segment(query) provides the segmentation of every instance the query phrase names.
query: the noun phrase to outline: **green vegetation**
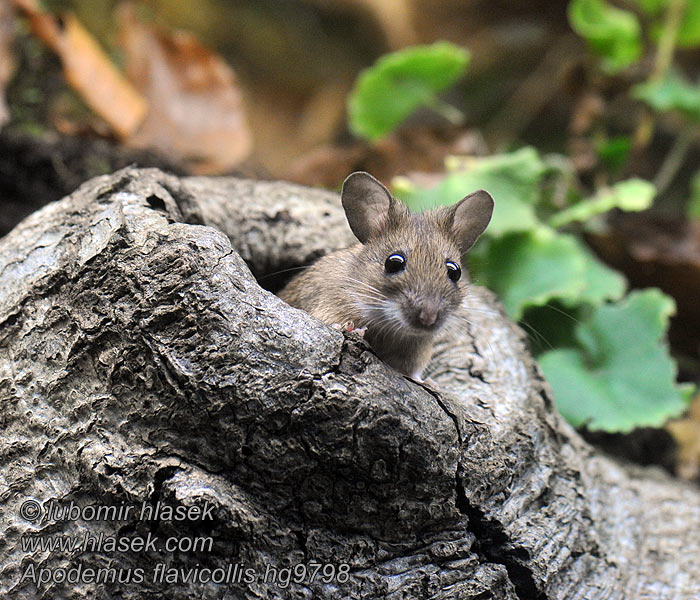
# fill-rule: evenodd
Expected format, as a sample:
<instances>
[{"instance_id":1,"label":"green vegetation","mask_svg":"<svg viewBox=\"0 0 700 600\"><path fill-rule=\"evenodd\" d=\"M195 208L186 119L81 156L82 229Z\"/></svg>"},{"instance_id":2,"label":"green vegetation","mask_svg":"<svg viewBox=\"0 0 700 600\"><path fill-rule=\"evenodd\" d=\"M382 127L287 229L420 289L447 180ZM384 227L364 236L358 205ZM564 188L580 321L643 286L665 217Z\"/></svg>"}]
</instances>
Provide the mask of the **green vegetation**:
<instances>
[{"instance_id":1,"label":"green vegetation","mask_svg":"<svg viewBox=\"0 0 700 600\"><path fill-rule=\"evenodd\" d=\"M654 110L660 112L676 111L683 114L687 118L696 123L700 123L700 85L692 85L687 82L684 77L674 70L669 70L662 79L650 80L635 86L632 90L633 96L645 102Z\"/></svg>"},{"instance_id":2,"label":"green vegetation","mask_svg":"<svg viewBox=\"0 0 700 600\"><path fill-rule=\"evenodd\" d=\"M446 42L439 42L431 45L413 47L384 56L371 68L360 74L348 101L349 125L355 135L371 140L378 139L394 130L397 126L420 107L431 107L450 119L458 121L462 115L454 107L440 102L437 94L450 87L465 74L471 55L464 49Z\"/></svg>"},{"instance_id":3,"label":"green vegetation","mask_svg":"<svg viewBox=\"0 0 700 600\"><path fill-rule=\"evenodd\" d=\"M539 331L541 323L556 320L556 331L541 332L549 348L537 351L541 366L555 393L559 408L572 424L609 431L627 431L637 426L661 425L667 418L681 414L688 402L688 389L675 384L676 368L662 339L674 308L673 300L655 289L625 296L627 284L625 278L599 261L580 239L581 225L591 224L600 214L615 207L628 211L649 208L654 195L654 187L646 181L631 179L600 190L592 198L580 198L573 189L567 190L568 206L558 210L552 209L552 181L566 181L567 173L559 165L566 164L564 157L541 158L533 148L524 148L515 152L471 160L449 173L435 189L420 189L401 179L396 192L414 211L450 203L468 191L484 187L490 191L497 202L492 223L469 255L473 280L497 292L510 316Z\"/></svg>"},{"instance_id":4,"label":"green vegetation","mask_svg":"<svg viewBox=\"0 0 700 600\"><path fill-rule=\"evenodd\" d=\"M612 73L617 72L627 67L638 59L642 55L641 28L639 22L633 13L613 7L602 0L573 0L569 5L569 18L574 30L588 41L592 49L600 55L603 61L602 65L605 70Z\"/></svg>"},{"instance_id":5,"label":"green vegetation","mask_svg":"<svg viewBox=\"0 0 700 600\"><path fill-rule=\"evenodd\" d=\"M395 192L415 212L450 203L476 189L486 188L497 201L491 225L469 254L473 280L497 292L510 316L532 330L547 346L534 349L563 414L573 425L614 432L642 426L657 426L686 409L691 389L676 384L677 369L664 339L675 302L655 288L628 294L625 276L604 265L582 242L582 233L601 224L601 216L612 209L637 212L650 207L658 189L653 183L634 177L615 182L619 173L624 172L633 151L648 143L657 115L671 110L686 119L690 133L700 122L700 86L687 81L672 63L675 46L700 47L700 2L677 0L633 0L640 14L612 6L604 0L571 0L568 15L573 29L588 41L604 76L618 74L634 65L639 73L650 42L656 45L653 70L642 80L632 78L627 90L630 99L647 105L637 130L629 135L611 135L598 131L595 148L605 173L592 193L584 194L567 157L558 155L543 157L533 147L482 158L449 158L445 177L432 189L419 188L403 177L395 181ZM469 54L446 43L407 49L384 57L361 75L349 100L350 125L353 133L373 141L391 132L420 106L439 106L435 95L456 82L466 71ZM700 217L700 171L693 182L687 214ZM661 166L666 180L673 167Z\"/></svg>"},{"instance_id":6,"label":"green vegetation","mask_svg":"<svg viewBox=\"0 0 700 600\"><path fill-rule=\"evenodd\" d=\"M687 122L655 181L663 192L673 177L692 137L700 132L700 83L691 83L673 63L676 48L700 48L700 2L696 0L632 0L628 5L636 11L617 8L605 0L570 0L568 13L572 28L587 41L604 76L628 74L616 83L629 97L648 106L649 111L641 116L635 131L622 135L597 129L593 140L601 163L613 179L628 166L630 157L650 142L657 116L673 111ZM350 129L355 135L373 141L391 133L418 108L432 108L455 123L460 121L461 111L439 100L438 95L458 81L466 72L469 62L469 52L445 41L431 45L409 48L384 56L360 75L348 101ZM697 218L697 207L689 202L687 213L692 218ZM522 215L514 214L512 218L518 221Z\"/></svg>"},{"instance_id":7,"label":"green vegetation","mask_svg":"<svg viewBox=\"0 0 700 600\"><path fill-rule=\"evenodd\" d=\"M659 426L686 408L690 390L676 384L676 366L663 339L674 307L673 300L656 289L626 294L627 283L624 276L603 264L584 244L580 235L612 208L635 212L649 208L657 191L651 183L635 177L598 188L589 198L581 194L566 156L543 157L532 147L484 158L449 159L446 176L432 189L419 188L401 177L395 183L395 192L414 211L444 205L478 188L488 189L497 202L491 225L469 255L473 279L498 293L509 315L543 337L548 347L535 349L545 375L552 386L561 411L573 425L608 431L627 431L638 426ZM351 129L357 134L373 140L390 133L419 106L436 106L435 94L461 78L468 61L468 54L444 43L405 50L385 57L361 75L349 102ZM589 40L593 49L604 57L603 68L613 73L639 59L641 52L640 27L632 14L609 6L601 0L573 0L569 11L576 30ZM657 79L636 87L633 93L656 110L677 110L694 117L696 91L675 79ZM597 149L607 166L620 171L632 145L627 137L613 138Z\"/></svg>"},{"instance_id":8,"label":"green vegetation","mask_svg":"<svg viewBox=\"0 0 700 600\"><path fill-rule=\"evenodd\" d=\"M672 112L685 121L674 145L660 169L656 180L661 191L668 186L680 164L693 136L700 134L700 85L689 80L674 63L674 55L677 48L690 49L700 48L700 3L696 0L635 0L627 4L638 11L619 9L602 0L571 0L569 7L569 18L572 28L587 41L592 51L599 57L601 70L606 74L619 74L627 70L628 95L648 105L649 110L640 120L631 138L617 137L619 153L613 156L619 170L625 163L631 147L642 148L650 142L657 117L662 114ZM698 218L698 211L691 192L686 213L691 218Z\"/></svg>"},{"instance_id":9,"label":"green vegetation","mask_svg":"<svg viewBox=\"0 0 700 600\"><path fill-rule=\"evenodd\" d=\"M642 291L630 293L622 302L597 306L588 320L577 324L575 328L576 346L559 348L546 352L539 357L540 364L556 394L557 403L564 416L574 425L610 431L627 431L640 426L661 426L670 417L685 410L693 387L675 385L676 369L662 340L675 305L672 300L654 288Z\"/></svg>"}]
</instances>

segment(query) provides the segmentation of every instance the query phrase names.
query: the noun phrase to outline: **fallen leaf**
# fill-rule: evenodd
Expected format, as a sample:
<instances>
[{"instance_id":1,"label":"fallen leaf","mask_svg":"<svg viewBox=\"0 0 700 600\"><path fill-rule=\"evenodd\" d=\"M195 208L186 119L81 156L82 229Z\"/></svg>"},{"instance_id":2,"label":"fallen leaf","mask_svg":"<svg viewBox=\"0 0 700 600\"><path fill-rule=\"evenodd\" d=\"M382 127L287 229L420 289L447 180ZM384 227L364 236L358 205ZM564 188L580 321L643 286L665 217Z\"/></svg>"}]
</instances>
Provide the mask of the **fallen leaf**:
<instances>
[{"instance_id":1,"label":"fallen leaf","mask_svg":"<svg viewBox=\"0 0 700 600\"><path fill-rule=\"evenodd\" d=\"M689 480L700 479L700 395L697 395L692 403L688 414L685 418L672 421L667 424L666 428L674 437L679 444L679 448L677 468L678 474L682 477Z\"/></svg>"},{"instance_id":2,"label":"fallen leaf","mask_svg":"<svg viewBox=\"0 0 700 600\"><path fill-rule=\"evenodd\" d=\"M14 0L15 5L23 12L28 19L33 33L57 53L62 63L65 76L70 85L80 94L88 106L103 118L120 137L125 138L132 136L144 119L148 108L147 102L118 70L93 37L80 23L74 15L69 13L61 17L55 16L41 10L35 0Z\"/></svg>"},{"instance_id":3,"label":"fallen leaf","mask_svg":"<svg viewBox=\"0 0 700 600\"><path fill-rule=\"evenodd\" d=\"M137 21L131 3L121 5L118 14L120 37L125 53L127 74L132 82L149 101L150 109L141 127L127 142L130 146L155 148L176 159L186 161L195 173L206 174L225 172L237 165L249 155L252 147L252 138L244 108L243 99L235 73L220 57L205 47L191 34L184 32L165 33Z\"/></svg>"}]
</instances>

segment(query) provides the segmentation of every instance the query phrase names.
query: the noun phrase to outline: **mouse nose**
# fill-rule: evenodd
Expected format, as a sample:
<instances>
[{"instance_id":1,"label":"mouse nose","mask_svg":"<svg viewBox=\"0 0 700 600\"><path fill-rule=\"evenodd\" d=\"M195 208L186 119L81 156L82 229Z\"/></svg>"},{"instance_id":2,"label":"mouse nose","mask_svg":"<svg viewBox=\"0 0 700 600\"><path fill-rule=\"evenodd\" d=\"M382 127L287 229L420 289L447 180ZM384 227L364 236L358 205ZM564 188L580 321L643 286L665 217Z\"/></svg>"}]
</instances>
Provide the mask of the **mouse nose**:
<instances>
[{"instance_id":1,"label":"mouse nose","mask_svg":"<svg viewBox=\"0 0 700 600\"><path fill-rule=\"evenodd\" d=\"M422 325L427 327L433 325L437 318L438 311L437 306L431 305L421 307L418 317L418 319Z\"/></svg>"}]
</instances>

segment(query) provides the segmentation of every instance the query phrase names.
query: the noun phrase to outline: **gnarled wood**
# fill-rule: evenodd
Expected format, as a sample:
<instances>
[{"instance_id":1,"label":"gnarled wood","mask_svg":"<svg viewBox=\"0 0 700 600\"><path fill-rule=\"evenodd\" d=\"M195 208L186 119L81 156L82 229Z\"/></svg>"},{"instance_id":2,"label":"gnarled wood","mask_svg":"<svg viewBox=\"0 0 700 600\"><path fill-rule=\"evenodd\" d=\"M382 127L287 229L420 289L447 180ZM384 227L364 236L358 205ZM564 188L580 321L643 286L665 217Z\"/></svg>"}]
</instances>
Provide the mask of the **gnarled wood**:
<instances>
[{"instance_id":1,"label":"gnarled wood","mask_svg":"<svg viewBox=\"0 0 700 600\"><path fill-rule=\"evenodd\" d=\"M688 599L700 596L700 493L656 471L627 468L595 453L559 416L521 331L506 318L492 294L473 286L461 327L440 344L428 373L441 391L414 383L388 368L357 338L343 334L290 307L259 286L252 273L272 287L268 274L299 265L352 241L335 194L284 184L229 179L177 178L155 170L128 169L87 182L71 196L30 216L0 242L0 393L3 433L0 443L0 595L14 598L323 598ZM196 511L185 521L103 518L27 520L27 500L58 505L169 506ZM147 550L95 548L47 551L22 545L27 535L99 536L158 538ZM330 583L306 570L300 582L271 581L272 570L314 563L329 564L336 575ZM171 553L160 549L168 538L212 537L212 549ZM183 582L189 568L227 571L229 584ZM81 582L34 583L42 569L51 574L82 568ZM120 569L132 582L86 581L89 569ZM157 577L158 568L180 568L177 584Z\"/></svg>"}]
</instances>

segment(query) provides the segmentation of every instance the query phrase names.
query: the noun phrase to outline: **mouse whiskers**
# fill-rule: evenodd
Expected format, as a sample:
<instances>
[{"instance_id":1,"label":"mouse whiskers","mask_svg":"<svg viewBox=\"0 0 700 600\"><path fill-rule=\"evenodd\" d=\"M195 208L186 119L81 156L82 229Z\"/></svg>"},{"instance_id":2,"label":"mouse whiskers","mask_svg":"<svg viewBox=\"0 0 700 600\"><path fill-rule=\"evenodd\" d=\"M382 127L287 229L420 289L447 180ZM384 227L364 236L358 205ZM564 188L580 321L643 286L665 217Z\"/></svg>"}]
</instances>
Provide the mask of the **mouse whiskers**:
<instances>
[{"instance_id":1,"label":"mouse whiskers","mask_svg":"<svg viewBox=\"0 0 700 600\"><path fill-rule=\"evenodd\" d=\"M521 318L516 324L523 329L530 340L543 347L547 347L552 350L554 348L547 338L543 335L534 327ZM468 305L469 296L466 296L461 307L468 313L476 313L496 316L497 317L502 317L504 313L494 310L486 309L482 307L476 307ZM557 310L574 321L578 322L575 318L560 310L550 306L546 305L550 308ZM474 323L471 324L479 326Z\"/></svg>"},{"instance_id":2,"label":"mouse whiskers","mask_svg":"<svg viewBox=\"0 0 700 600\"><path fill-rule=\"evenodd\" d=\"M385 305L378 315L378 318L375 319L375 324L373 327L373 336L390 337L398 335L405 327L399 311L396 307L388 307Z\"/></svg>"},{"instance_id":3,"label":"mouse whiskers","mask_svg":"<svg viewBox=\"0 0 700 600\"><path fill-rule=\"evenodd\" d=\"M386 299L386 295L382 291L375 287L367 283L346 275L341 277L341 279L351 284L350 289L356 285L362 286L360 287L368 293L374 294L379 298Z\"/></svg>"},{"instance_id":4,"label":"mouse whiskers","mask_svg":"<svg viewBox=\"0 0 700 600\"><path fill-rule=\"evenodd\" d=\"M455 313L450 318L451 322L466 323L469 327L478 329L481 325L480 323L470 320L462 313ZM463 339L463 335L460 335L461 330L451 326L446 327L448 334L448 339L459 342ZM480 312L491 315L499 315L497 312L488 310L475 308L473 309L467 308L467 310L475 312ZM491 360L495 361L496 357L495 353L489 342L486 339L486 345L491 356ZM472 333L475 339L478 337Z\"/></svg>"},{"instance_id":5,"label":"mouse whiskers","mask_svg":"<svg viewBox=\"0 0 700 600\"><path fill-rule=\"evenodd\" d=\"M273 273L268 273L257 278L258 283L264 282L273 277L286 273L296 271L301 271L309 269L311 265L307 265L305 266L301 266L288 268L272 272Z\"/></svg>"}]
</instances>

